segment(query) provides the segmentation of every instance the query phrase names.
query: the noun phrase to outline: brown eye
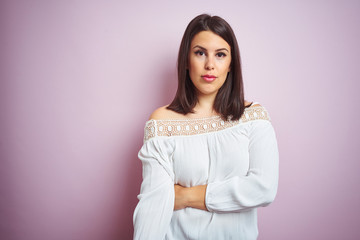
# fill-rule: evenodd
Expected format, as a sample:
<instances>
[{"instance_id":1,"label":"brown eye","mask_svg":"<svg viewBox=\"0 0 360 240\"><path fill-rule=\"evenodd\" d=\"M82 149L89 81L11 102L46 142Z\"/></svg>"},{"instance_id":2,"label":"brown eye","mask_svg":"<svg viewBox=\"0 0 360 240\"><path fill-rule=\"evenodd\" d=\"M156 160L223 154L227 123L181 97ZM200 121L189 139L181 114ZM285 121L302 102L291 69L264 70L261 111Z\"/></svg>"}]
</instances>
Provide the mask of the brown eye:
<instances>
[{"instance_id":1,"label":"brown eye","mask_svg":"<svg viewBox=\"0 0 360 240\"><path fill-rule=\"evenodd\" d=\"M216 54L216 56L222 58L222 57L226 57L226 54L222 52L220 52Z\"/></svg>"},{"instance_id":2,"label":"brown eye","mask_svg":"<svg viewBox=\"0 0 360 240\"><path fill-rule=\"evenodd\" d=\"M195 52L196 55L203 56L205 53L202 51L199 50Z\"/></svg>"}]
</instances>

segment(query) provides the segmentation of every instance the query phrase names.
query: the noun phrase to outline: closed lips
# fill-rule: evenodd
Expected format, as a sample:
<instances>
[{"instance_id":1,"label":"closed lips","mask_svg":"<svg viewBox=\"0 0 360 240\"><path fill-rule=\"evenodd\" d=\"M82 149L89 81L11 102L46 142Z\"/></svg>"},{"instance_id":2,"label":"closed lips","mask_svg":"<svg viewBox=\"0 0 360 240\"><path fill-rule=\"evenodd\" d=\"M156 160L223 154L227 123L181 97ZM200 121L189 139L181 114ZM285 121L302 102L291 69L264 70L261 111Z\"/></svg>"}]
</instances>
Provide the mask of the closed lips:
<instances>
[{"instance_id":1,"label":"closed lips","mask_svg":"<svg viewBox=\"0 0 360 240\"><path fill-rule=\"evenodd\" d=\"M216 78L216 76L210 75L203 75L202 77L205 81L210 82L214 81Z\"/></svg>"}]
</instances>

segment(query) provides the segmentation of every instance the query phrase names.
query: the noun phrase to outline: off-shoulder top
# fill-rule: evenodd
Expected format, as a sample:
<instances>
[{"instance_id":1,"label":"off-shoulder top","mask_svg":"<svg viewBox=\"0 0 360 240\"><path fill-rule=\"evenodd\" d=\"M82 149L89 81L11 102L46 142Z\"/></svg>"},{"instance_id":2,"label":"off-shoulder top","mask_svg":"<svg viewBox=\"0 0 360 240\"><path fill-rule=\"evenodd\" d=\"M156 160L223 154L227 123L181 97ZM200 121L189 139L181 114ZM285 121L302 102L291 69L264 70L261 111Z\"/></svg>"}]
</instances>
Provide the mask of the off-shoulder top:
<instances>
[{"instance_id":1,"label":"off-shoulder top","mask_svg":"<svg viewBox=\"0 0 360 240\"><path fill-rule=\"evenodd\" d=\"M195 239L200 240L242 239L247 240L257 239L258 235L257 216L257 207L266 206L274 200L277 191L278 181L279 156L276 136L267 111L263 106L257 106L247 107L241 118L236 121L225 121L219 116L194 119L186 119L150 120L146 122L145 128L144 143L138 155L143 167L143 179L138 197L139 201L133 214L134 232L134 239L169 240ZM187 187L207 184L205 203L208 211L190 208L174 211L174 183Z\"/></svg>"}]
</instances>

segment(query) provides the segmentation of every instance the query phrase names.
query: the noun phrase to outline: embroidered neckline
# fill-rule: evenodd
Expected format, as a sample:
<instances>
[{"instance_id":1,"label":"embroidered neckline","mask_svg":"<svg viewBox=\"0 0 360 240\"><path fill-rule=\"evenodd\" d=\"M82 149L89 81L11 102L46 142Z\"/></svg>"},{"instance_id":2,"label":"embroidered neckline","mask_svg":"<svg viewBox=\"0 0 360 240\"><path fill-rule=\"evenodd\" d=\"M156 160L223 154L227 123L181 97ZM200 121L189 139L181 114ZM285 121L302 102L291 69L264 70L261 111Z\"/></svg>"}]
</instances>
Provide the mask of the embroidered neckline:
<instances>
[{"instance_id":1,"label":"embroidered neckline","mask_svg":"<svg viewBox=\"0 0 360 240\"><path fill-rule=\"evenodd\" d=\"M157 120L151 119L146 122L155 121L178 121L180 122L185 121L189 121L206 120L216 118L221 118L221 116L219 115L215 115L206 117L192 118L179 118L161 119Z\"/></svg>"},{"instance_id":2,"label":"embroidered neckline","mask_svg":"<svg viewBox=\"0 0 360 240\"><path fill-rule=\"evenodd\" d=\"M235 121L229 120L224 121L219 115L212 116L200 118L176 119L165 119L157 120L151 119L146 122L145 128L144 141L148 140L153 137L158 136L183 136L196 135L210 132L214 132L218 131L237 125L237 124L260 119L270 121L270 117L266 109L262 106L254 106L246 108L240 119Z\"/></svg>"}]
</instances>

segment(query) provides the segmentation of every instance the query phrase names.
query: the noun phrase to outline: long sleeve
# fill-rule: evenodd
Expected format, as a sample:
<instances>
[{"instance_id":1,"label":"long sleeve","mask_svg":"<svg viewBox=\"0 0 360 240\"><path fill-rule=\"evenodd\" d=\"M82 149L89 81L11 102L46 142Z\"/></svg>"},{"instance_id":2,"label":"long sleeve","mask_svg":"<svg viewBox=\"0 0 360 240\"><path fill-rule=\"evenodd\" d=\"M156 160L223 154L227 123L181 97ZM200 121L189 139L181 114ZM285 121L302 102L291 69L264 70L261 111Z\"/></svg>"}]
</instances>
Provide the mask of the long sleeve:
<instances>
[{"instance_id":1,"label":"long sleeve","mask_svg":"<svg viewBox=\"0 0 360 240\"><path fill-rule=\"evenodd\" d=\"M249 169L246 176L237 176L221 181L209 183L207 187L205 200L207 209L211 212L240 212L247 209L262 206L266 206L274 200L277 191L278 181L279 155L277 142L275 133L270 121L266 120L258 120L249 122L250 126L249 131Z\"/></svg>"},{"instance_id":2,"label":"long sleeve","mask_svg":"<svg viewBox=\"0 0 360 240\"><path fill-rule=\"evenodd\" d=\"M138 196L139 201L135 209L133 218L134 230L134 239L157 239L161 240L165 238L166 231L168 230L173 212L174 204L174 185L173 181L174 177L173 171L170 163L167 157L168 148L151 139L145 142L138 154L139 159L142 161L143 171L143 181L141 185L140 193Z\"/></svg>"}]
</instances>

